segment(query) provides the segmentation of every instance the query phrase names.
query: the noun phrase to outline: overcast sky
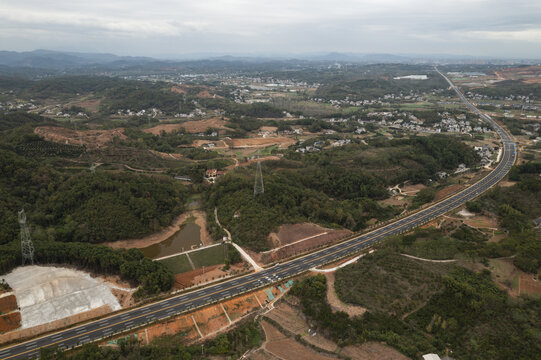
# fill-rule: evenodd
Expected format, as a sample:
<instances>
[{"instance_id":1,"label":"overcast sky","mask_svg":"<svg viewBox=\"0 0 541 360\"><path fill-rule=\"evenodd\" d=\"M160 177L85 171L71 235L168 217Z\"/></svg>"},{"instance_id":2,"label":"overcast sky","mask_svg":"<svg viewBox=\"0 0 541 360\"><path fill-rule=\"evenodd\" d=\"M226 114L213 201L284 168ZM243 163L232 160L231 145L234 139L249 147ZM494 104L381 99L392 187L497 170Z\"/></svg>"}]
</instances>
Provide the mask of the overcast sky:
<instances>
[{"instance_id":1,"label":"overcast sky","mask_svg":"<svg viewBox=\"0 0 541 360\"><path fill-rule=\"evenodd\" d=\"M328 52L415 54L451 54L484 56L541 58L541 0L283 0L30 0L0 0L0 49L21 51L42 49L113 53L123 55L166 56L198 53L259 55Z\"/></svg>"}]
</instances>

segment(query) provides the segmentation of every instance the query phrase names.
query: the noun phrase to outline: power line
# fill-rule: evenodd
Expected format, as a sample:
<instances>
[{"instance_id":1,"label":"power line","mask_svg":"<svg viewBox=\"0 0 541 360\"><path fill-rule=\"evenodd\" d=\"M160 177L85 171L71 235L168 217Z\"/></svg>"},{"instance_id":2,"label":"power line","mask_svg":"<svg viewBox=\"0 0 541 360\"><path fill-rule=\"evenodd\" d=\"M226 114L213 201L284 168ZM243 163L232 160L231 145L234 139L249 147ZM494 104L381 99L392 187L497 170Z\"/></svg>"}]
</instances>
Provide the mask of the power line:
<instances>
[{"instance_id":1,"label":"power line","mask_svg":"<svg viewBox=\"0 0 541 360\"><path fill-rule=\"evenodd\" d=\"M259 153L257 156L257 161L256 174L254 186L254 197L255 197L260 194L264 194L264 186L262 173L261 164L259 157Z\"/></svg>"}]
</instances>

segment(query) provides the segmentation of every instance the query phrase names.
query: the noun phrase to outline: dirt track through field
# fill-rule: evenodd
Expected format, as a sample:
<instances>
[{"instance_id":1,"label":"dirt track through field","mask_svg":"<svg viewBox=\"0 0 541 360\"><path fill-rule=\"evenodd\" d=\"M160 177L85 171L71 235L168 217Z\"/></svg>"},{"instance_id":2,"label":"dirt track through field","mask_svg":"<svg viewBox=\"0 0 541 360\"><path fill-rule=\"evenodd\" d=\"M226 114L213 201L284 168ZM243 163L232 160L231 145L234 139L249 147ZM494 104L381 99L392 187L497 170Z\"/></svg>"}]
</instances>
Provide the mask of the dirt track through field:
<instances>
[{"instance_id":1,"label":"dirt track through field","mask_svg":"<svg viewBox=\"0 0 541 360\"><path fill-rule=\"evenodd\" d=\"M289 338L281 333L278 329L266 321L262 321L261 323L267 337L267 341L264 348L273 355L285 360L322 360L335 359L335 357L325 356L310 349L302 345L293 339Z\"/></svg>"}]
</instances>

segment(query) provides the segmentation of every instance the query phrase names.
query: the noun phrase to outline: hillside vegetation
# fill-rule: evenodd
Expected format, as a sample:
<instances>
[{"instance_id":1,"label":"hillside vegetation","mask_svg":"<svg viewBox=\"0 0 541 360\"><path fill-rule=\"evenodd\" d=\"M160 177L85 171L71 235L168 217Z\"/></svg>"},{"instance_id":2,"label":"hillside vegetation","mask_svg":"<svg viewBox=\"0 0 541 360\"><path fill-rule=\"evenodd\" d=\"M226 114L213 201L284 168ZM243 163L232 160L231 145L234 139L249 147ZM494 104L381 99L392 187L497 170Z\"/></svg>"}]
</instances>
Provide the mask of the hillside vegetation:
<instances>
[{"instance_id":1,"label":"hillside vegetation","mask_svg":"<svg viewBox=\"0 0 541 360\"><path fill-rule=\"evenodd\" d=\"M440 288L425 305L404 319L375 310L370 310L360 317L349 318L347 314L342 312L333 312L326 299L326 286L325 277L321 275L306 278L294 284L291 293L300 298L302 311L313 321L317 330L342 345L372 341L383 341L411 358L418 358L423 354L433 352L444 354L446 348L451 349L453 357L463 359L477 359L481 358L500 359L536 359L541 351L538 332L541 325L541 300L524 300L517 303L510 303L507 299L507 295L494 284L487 275L473 273L461 268L457 268L444 277ZM381 283L370 281L362 285L376 292ZM380 301L388 308L394 299L381 297ZM416 284L415 277L407 281Z\"/></svg>"},{"instance_id":2,"label":"hillside vegetation","mask_svg":"<svg viewBox=\"0 0 541 360\"><path fill-rule=\"evenodd\" d=\"M378 140L370 144L352 143L343 147L326 149L320 152L304 154L288 152L285 160L265 162L263 166L265 193L254 198L253 191L255 167L239 169L228 174L218 181L208 196L207 203L210 213L217 205L220 221L230 230L237 243L256 251L269 249L266 239L270 232L282 224L309 221L332 227L344 227L354 231L362 230L370 219L386 220L397 214L398 209L380 206L376 201L389 197L387 187L408 180L419 182L428 181L437 171L455 169L461 162L472 166L477 158L472 149L457 139L443 136L434 136L390 141Z\"/></svg>"},{"instance_id":3,"label":"hillside vegetation","mask_svg":"<svg viewBox=\"0 0 541 360\"><path fill-rule=\"evenodd\" d=\"M401 316L423 305L429 298L443 289L442 278L453 270L455 266L447 263L431 263L411 259L391 251L378 251L373 254L366 256L354 264L337 271L335 286L338 296L345 302L358 305L367 308L371 311L388 313L397 316Z\"/></svg>"}]
</instances>

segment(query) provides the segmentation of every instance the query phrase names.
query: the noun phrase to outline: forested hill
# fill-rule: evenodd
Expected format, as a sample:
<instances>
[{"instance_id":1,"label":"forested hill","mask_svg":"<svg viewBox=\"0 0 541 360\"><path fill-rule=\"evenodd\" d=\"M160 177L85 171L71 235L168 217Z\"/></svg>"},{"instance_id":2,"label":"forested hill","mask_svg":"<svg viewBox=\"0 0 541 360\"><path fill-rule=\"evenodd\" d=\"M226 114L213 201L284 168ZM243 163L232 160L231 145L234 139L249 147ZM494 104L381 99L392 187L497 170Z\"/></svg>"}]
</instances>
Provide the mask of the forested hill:
<instances>
[{"instance_id":1,"label":"forested hill","mask_svg":"<svg viewBox=\"0 0 541 360\"><path fill-rule=\"evenodd\" d=\"M34 229L33 235L38 241L42 239L66 241L101 242L127 238L138 237L156 231L169 224L174 216L182 211L187 195L184 187L168 177L139 175L125 173L85 172L76 174L62 173L31 159L25 158L8 150L0 150L0 235L0 244L7 243L18 237L17 211L24 207L28 215L29 222Z\"/></svg>"}]
</instances>

